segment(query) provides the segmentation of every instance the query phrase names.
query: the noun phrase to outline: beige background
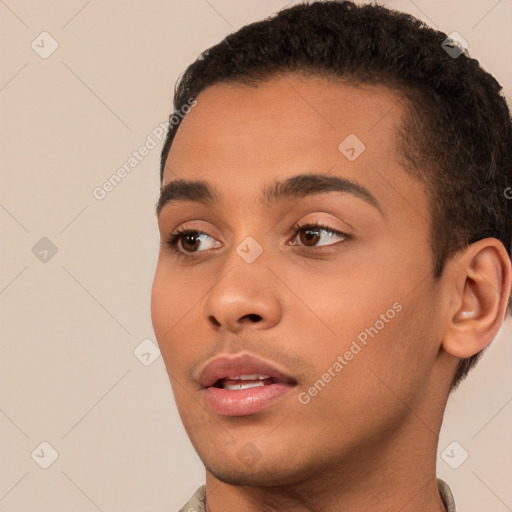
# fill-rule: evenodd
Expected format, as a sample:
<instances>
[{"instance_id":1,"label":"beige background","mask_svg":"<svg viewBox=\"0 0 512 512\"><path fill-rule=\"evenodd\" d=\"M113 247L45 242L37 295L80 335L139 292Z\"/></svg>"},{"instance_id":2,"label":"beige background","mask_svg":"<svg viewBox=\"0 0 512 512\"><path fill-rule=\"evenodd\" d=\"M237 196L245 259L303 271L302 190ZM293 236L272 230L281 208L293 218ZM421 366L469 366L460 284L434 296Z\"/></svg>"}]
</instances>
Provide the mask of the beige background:
<instances>
[{"instance_id":1,"label":"beige background","mask_svg":"<svg viewBox=\"0 0 512 512\"><path fill-rule=\"evenodd\" d=\"M158 195L158 166L160 143L101 201L92 195L169 116L174 81L200 52L233 30L269 14L289 3L277 0L253 1L219 0L71 1L0 0L1 67L0 71L1 155L0 219L1 235L0 295L0 510L7 512L109 512L172 511L178 509L204 480L203 469L180 424L161 356L146 367L133 353L142 341L154 338L150 317L150 291L159 241L153 208ZM512 388L512 325L509 321L477 369L450 400L440 440L438 472L453 488L460 512L512 510L511 464ZM512 89L512 0L471 1L393 0L386 5L409 12L447 32L457 31L468 41L470 50L510 93ZM470 457L455 470L440 455L454 440L461 445L449 448L452 466L467 451ZM59 46L46 60L39 55L51 49L52 40L42 32L47 31ZM51 449L41 442L48 442L59 456L47 470L39 466L51 461ZM33 248L45 236L58 248L53 256L46 241ZM141 358L146 363L158 354L154 349ZM138 350L145 354L153 345L142 345Z\"/></svg>"}]
</instances>

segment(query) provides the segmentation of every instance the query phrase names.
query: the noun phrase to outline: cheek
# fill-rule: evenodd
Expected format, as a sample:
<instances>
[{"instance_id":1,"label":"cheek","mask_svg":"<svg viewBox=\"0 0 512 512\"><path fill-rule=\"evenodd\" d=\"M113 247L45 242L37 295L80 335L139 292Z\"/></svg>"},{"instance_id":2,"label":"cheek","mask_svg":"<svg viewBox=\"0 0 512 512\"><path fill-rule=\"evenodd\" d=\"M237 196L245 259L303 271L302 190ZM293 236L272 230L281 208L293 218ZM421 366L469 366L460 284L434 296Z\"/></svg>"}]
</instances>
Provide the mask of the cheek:
<instances>
[{"instance_id":1,"label":"cheek","mask_svg":"<svg viewBox=\"0 0 512 512\"><path fill-rule=\"evenodd\" d=\"M177 272L172 268L172 264L164 260L160 260L157 265L152 287L151 296L151 315L154 329L157 337L167 337L171 336L176 327L181 323L186 320L187 315L198 300L200 296L200 291L194 281L187 275L185 279L185 272Z\"/></svg>"},{"instance_id":2,"label":"cheek","mask_svg":"<svg viewBox=\"0 0 512 512\"><path fill-rule=\"evenodd\" d=\"M302 272L299 278L291 273L282 277L294 292L286 300L296 311L296 319L312 328L307 337L314 336L313 325L316 329L316 337L321 339L321 345L333 344L341 350L348 343L366 329L371 327L377 322L379 331L394 319L397 313L393 306L401 297L401 291L396 289L395 279L373 261L365 265L349 265L346 261L320 271ZM380 316L385 315L384 324Z\"/></svg>"},{"instance_id":3,"label":"cheek","mask_svg":"<svg viewBox=\"0 0 512 512\"><path fill-rule=\"evenodd\" d=\"M195 364L198 354L204 353L204 349L201 345L200 325L198 321L198 315L201 299L208 289L207 285L200 285L200 279L183 272L177 272L168 261L160 261L157 266L151 292L151 316L153 328L168 373L181 375L191 364Z\"/></svg>"},{"instance_id":4,"label":"cheek","mask_svg":"<svg viewBox=\"0 0 512 512\"><path fill-rule=\"evenodd\" d=\"M166 282L164 273L161 269L161 264L159 261L153 281L151 293L151 317L154 331L158 342L160 343L163 336L163 332L170 327L170 319L169 317L172 311L171 305L171 301L169 296L170 292L169 288L165 284Z\"/></svg>"},{"instance_id":5,"label":"cheek","mask_svg":"<svg viewBox=\"0 0 512 512\"><path fill-rule=\"evenodd\" d=\"M415 388L434 362L437 351L434 337L423 333L432 333L434 320L431 308L430 290L421 286L417 288L417 281L424 277L418 270L417 266L392 257L389 262L383 258L378 265L374 260L371 265L353 266L348 270L333 269L328 276L310 274L295 282L294 290L299 298L303 298L303 304L297 304L297 316L301 323L302 356L314 363L315 374L310 376L313 382L319 378L333 381L328 387L332 391L348 397L358 396L358 388L369 384L386 392L385 382L404 390ZM342 358L341 366L338 357Z\"/></svg>"},{"instance_id":6,"label":"cheek","mask_svg":"<svg viewBox=\"0 0 512 512\"><path fill-rule=\"evenodd\" d=\"M180 286L173 283L172 275L166 270L165 265L159 262L154 277L151 294L151 316L153 327L162 355L167 366L168 361L179 355L172 353L178 345L172 342L180 325L180 318L184 320L186 313L184 306L183 294L185 290ZM179 299L180 295L182 298L181 302Z\"/></svg>"}]
</instances>

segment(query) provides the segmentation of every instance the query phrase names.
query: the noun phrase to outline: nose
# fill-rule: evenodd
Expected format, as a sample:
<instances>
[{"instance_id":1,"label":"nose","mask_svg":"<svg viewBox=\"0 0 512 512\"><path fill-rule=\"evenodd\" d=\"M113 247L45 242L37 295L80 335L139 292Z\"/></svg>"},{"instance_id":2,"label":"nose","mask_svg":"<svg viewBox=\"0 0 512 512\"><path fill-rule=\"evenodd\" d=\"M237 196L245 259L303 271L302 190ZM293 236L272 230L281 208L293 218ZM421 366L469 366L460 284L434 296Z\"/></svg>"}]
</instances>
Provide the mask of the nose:
<instances>
[{"instance_id":1,"label":"nose","mask_svg":"<svg viewBox=\"0 0 512 512\"><path fill-rule=\"evenodd\" d=\"M282 313L280 303L277 296L277 285L276 280L271 271L262 263L254 264L240 262L223 274L210 291L203 304L203 316L212 329L219 331L223 330L235 332L246 329L267 329L273 327L280 321Z\"/></svg>"}]
</instances>

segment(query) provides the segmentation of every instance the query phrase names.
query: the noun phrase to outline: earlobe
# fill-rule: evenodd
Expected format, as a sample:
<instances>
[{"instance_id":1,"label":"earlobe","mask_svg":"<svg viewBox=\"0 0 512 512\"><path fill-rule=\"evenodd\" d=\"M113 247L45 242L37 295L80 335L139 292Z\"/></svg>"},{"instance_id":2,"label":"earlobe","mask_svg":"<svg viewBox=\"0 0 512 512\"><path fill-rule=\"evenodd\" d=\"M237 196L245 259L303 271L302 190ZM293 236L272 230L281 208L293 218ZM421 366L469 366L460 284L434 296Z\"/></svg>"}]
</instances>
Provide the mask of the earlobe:
<instances>
[{"instance_id":1,"label":"earlobe","mask_svg":"<svg viewBox=\"0 0 512 512\"><path fill-rule=\"evenodd\" d=\"M468 358L479 352L493 340L502 324L505 316L510 295L512 272L510 259L502 243L493 238L487 238L470 245L457 260L452 261L452 290L457 299L452 301L453 307L448 313L448 325L443 338L442 348L451 355L462 358Z\"/></svg>"}]
</instances>

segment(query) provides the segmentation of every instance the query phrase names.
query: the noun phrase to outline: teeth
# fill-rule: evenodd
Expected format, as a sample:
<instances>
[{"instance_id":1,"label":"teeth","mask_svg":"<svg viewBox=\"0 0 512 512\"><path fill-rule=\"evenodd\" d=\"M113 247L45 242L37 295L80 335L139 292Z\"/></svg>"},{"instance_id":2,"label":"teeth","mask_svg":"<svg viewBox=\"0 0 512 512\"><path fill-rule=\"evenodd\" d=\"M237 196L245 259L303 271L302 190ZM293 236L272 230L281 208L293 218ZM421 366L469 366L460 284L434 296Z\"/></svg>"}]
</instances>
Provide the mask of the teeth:
<instances>
[{"instance_id":1,"label":"teeth","mask_svg":"<svg viewBox=\"0 0 512 512\"><path fill-rule=\"evenodd\" d=\"M264 380L270 378L270 376L269 375L259 374L254 374L250 375L243 375L235 377L230 378L230 380Z\"/></svg>"},{"instance_id":2,"label":"teeth","mask_svg":"<svg viewBox=\"0 0 512 512\"><path fill-rule=\"evenodd\" d=\"M262 382L258 382L244 383L240 382L239 384L225 384L223 385L224 389L231 390L240 390L247 389L255 387L260 387L266 385ZM245 379L248 380L257 380L255 379Z\"/></svg>"},{"instance_id":3,"label":"teeth","mask_svg":"<svg viewBox=\"0 0 512 512\"><path fill-rule=\"evenodd\" d=\"M263 381L272 378L268 375L264 374L246 374L230 377L226 377L223 379L221 384L224 389L231 390L238 390L247 389L255 387L260 387L266 385Z\"/></svg>"}]
</instances>

